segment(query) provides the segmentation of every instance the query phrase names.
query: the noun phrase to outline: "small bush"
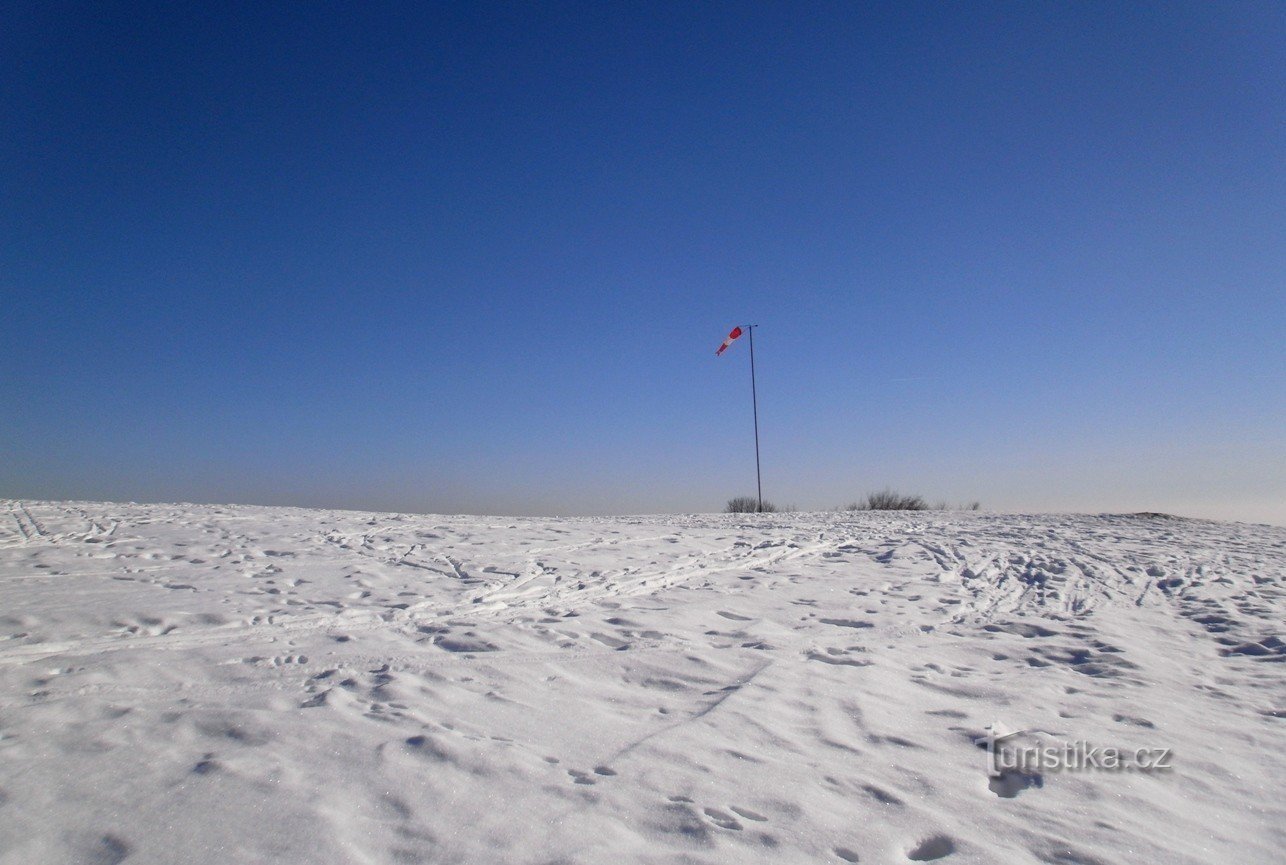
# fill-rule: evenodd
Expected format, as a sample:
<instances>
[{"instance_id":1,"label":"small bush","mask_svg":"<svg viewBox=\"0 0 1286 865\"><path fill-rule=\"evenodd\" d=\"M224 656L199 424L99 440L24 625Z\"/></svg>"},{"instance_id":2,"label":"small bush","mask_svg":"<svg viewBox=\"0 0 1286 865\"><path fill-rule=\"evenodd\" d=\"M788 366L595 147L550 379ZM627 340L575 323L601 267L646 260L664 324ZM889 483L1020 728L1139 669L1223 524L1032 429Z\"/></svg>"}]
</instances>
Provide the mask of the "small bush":
<instances>
[{"instance_id":1,"label":"small bush","mask_svg":"<svg viewBox=\"0 0 1286 865\"><path fill-rule=\"evenodd\" d=\"M777 507L768 501L764 501L761 510L757 498L749 496L739 496L728 500L725 510L726 513L754 513L758 512L773 513L777 511Z\"/></svg>"},{"instance_id":2,"label":"small bush","mask_svg":"<svg viewBox=\"0 0 1286 865\"><path fill-rule=\"evenodd\" d=\"M887 489L880 492L869 493L864 502L854 502L846 508L851 511L870 510L911 510L915 511L926 510L930 507L920 495L905 495Z\"/></svg>"},{"instance_id":3,"label":"small bush","mask_svg":"<svg viewBox=\"0 0 1286 865\"><path fill-rule=\"evenodd\" d=\"M960 504L954 507L944 500L930 506L921 496L900 494L889 490L868 494L866 500L851 503L843 509L849 511L892 510L980 511L981 505L979 501L972 501Z\"/></svg>"}]
</instances>

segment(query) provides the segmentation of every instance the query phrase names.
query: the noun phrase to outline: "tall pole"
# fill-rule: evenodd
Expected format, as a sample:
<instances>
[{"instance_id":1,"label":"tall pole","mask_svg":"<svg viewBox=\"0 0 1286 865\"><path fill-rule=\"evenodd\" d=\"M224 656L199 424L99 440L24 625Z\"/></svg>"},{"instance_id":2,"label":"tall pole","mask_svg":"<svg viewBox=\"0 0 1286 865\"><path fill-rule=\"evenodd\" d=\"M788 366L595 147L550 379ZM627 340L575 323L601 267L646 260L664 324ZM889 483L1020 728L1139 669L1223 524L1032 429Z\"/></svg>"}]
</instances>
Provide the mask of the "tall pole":
<instances>
[{"instance_id":1,"label":"tall pole","mask_svg":"<svg viewBox=\"0 0 1286 865\"><path fill-rule=\"evenodd\" d=\"M756 325L748 325L750 348L750 361L752 380L752 402L754 421L757 486L758 503L757 512L762 514L763 508L762 486L760 467L758 423L757 418L757 392L755 378L753 331Z\"/></svg>"}]
</instances>

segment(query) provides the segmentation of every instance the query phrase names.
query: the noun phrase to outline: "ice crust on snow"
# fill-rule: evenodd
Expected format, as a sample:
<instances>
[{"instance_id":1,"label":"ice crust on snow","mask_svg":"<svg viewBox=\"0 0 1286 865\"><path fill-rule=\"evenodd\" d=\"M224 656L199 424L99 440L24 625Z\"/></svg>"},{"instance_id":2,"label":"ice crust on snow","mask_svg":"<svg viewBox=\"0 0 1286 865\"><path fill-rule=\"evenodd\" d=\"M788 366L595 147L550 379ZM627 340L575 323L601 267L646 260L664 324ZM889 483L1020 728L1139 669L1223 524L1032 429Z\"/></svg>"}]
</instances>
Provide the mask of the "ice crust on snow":
<instances>
[{"instance_id":1,"label":"ice crust on snow","mask_svg":"<svg viewBox=\"0 0 1286 865\"><path fill-rule=\"evenodd\" d=\"M713 515L564 519L427 516L251 507L0 501L0 863L606 863L900 862L1001 863L1275 863L1286 859L1284 616L1286 528L1142 516L1024 516L960 513ZM980 741L988 732L1126 748L1171 748L1174 769L1155 773L1088 771L989 775Z\"/></svg>"}]
</instances>

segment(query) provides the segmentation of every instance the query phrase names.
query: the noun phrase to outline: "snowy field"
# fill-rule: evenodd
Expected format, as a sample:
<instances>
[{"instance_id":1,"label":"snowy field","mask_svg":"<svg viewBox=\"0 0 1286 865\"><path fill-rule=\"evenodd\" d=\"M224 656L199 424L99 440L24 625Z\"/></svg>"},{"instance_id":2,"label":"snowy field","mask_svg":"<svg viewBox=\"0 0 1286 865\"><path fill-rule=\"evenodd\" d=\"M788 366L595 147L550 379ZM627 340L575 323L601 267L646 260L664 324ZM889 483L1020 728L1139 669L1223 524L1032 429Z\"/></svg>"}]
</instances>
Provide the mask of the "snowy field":
<instances>
[{"instance_id":1,"label":"snowy field","mask_svg":"<svg viewBox=\"0 0 1286 865\"><path fill-rule=\"evenodd\" d=\"M1148 516L1025 516L879 513L535 519L423 516L229 506L0 502L0 863L759 863L946 861L950 863L1278 863L1286 861L1285 529ZM989 728L1023 733L1006 741L1169 750L1169 771L1044 771L988 776L984 737Z\"/></svg>"}]
</instances>

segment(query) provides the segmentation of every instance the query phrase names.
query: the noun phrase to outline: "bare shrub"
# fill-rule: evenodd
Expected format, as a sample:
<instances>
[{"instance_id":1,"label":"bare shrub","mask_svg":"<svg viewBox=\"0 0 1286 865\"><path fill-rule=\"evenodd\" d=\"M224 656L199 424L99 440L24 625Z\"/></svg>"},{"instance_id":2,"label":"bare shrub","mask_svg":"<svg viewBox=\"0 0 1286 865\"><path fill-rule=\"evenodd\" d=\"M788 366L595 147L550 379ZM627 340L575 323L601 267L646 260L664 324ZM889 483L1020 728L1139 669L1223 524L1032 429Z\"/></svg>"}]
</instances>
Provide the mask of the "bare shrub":
<instances>
[{"instance_id":1,"label":"bare shrub","mask_svg":"<svg viewBox=\"0 0 1286 865\"><path fill-rule=\"evenodd\" d=\"M864 501L855 502L847 506L847 510L853 511L870 510L927 510L929 506L922 496L902 494L886 489L879 492L869 493Z\"/></svg>"},{"instance_id":2,"label":"bare shrub","mask_svg":"<svg viewBox=\"0 0 1286 865\"><path fill-rule=\"evenodd\" d=\"M868 494L865 500L852 502L842 509L849 511L898 510L977 511L981 509L981 502L974 500L954 507L943 499L931 506L922 496L901 494L888 489L880 492Z\"/></svg>"},{"instance_id":3,"label":"bare shrub","mask_svg":"<svg viewBox=\"0 0 1286 865\"><path fill-rule=\"evenodd\" d=\"M761 509L757 498L750 496L739 496L728 500L725 509L725 513L754 513L758 512L771 513L777 512L778 508L770 502L764 501Z\"/></svg>"}]
</instances>

